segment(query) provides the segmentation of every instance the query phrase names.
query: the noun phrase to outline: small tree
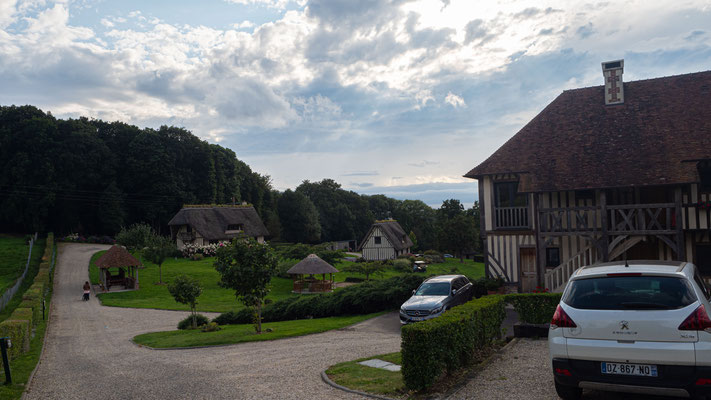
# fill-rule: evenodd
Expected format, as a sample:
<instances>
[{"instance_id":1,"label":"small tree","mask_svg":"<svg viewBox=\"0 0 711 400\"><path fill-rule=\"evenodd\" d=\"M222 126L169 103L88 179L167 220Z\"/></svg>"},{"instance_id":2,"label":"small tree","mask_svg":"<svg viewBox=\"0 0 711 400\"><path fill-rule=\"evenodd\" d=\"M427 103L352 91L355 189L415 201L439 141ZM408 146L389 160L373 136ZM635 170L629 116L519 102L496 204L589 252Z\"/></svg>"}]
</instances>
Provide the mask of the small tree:
<instances>
[{"instance_id":1,"label":"small tree","mask_svg":"<svg viewBox=\"0 0 711 400\"><path fill-rule=\"evenodd\" d=\"M366 281L368 281L371 275L379 275L383 274L386 267L382 262L378 261L374 261L372 262L356 263L343 267L342 270L346 272L360 273L366 276Z\"/></svg>"},{"instance_id":2,"label":"small tree","mask_svg":"<svg viewBox=\"0 0 711 400\"><path fill-rule=\"evenodd\" d=\"M190 306L192 319L192 327L197 329L196 312L197 298L201 295L202 291L199 280L183 274L178 276L168 286L169 291L176 301L182 304L186 304Z\"/></svg>"},{"instance_id":3,"label":"small tree","mask_svg":"<svg viewBox=\"0 0 711 400\"><path fill-rule=\"evenodd\" d=\"M152 228L148 224L142 223L136 223L127 228L122 228L116 237L116 242L126 247L130 251L140 250L149 245L155 235Z\"/></svg>"},{"instance_id":4,"label":"small tree","mask_svg":"<svg viewBox=\"0 0 711 400\"><path fill-rule=\"evenodd\" d=\"M218 249L217 256L214 266L221 276L219 283L220 287L233 289L237 298L248 307L253 309L255 316L255 331L261 335L261 313L265 298L270 290L269 284L278 267L278 259L274 250L268 244L260 244L253 239L241 240L235 240L229 245Z\"/></svg>"},{"instance_id":5,"label":"small tree","mask_svg":"<svg viewBox=\"0 0 711 400\"><path fill-rule=\"evenodd\" d=\"M176 250L175 244L171 238L158 235L153 235L149 241L146 248L143 251L144 257L149 261L157 265L159 269L159 284L162 284L162 264L165 260L167 258L175 254Z\"/></svg>"}]
</instances>

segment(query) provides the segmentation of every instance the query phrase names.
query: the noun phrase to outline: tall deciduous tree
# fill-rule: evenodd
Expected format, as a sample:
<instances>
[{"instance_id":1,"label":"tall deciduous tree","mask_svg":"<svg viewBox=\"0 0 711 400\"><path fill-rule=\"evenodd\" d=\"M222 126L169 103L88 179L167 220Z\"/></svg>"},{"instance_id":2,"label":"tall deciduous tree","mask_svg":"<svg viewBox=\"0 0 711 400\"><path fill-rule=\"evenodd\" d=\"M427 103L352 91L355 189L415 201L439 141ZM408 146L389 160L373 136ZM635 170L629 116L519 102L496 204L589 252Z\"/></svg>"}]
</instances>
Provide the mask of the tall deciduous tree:
<instances>
[{"instance_id":1,"label":"tall deciduous tree","mask_svg":"<svg viewBox=\"0 0 711 400\"><path fill-rule=\"evenodd\" d=\"M281 235L284 240L296 243L300 242L315 243L321 239L321 227L318 214L314 205L305 195L287 189L281 196L278 201L278 212L282 230Z\"/></svg>"},{"instance_id":2,"label":"tall deciduous tree","mask_svg":"<svg viewBox=\"0 0 711 400\"><path fill-rule=\"evenodd\" d=\"M127 228L122 228L120 232L116 236L116 242L126 247L130 251L141 250L149 245L154 236L153 229L148 225L144 223L136 223Z\"/></svg>"},{"instance_id":3,"label":"tall deciduous tree","mask_svg":"<svg viewBox=\"0 0 711 400\"><path fill-rule=\"evenodd\" d=\"M278 258L273 248L266 244L259 243L252 239L245 240L236 239L229 245L218 249L217 258L214 265L221 277L219 283L220 287L233 289L237 298L247 306L253 308L255 315L255 329L257 333L261 333L261 313L264 300L270 290L269 284L278 267Z\"/></svg>"},{"instance_id":4,"label":"tall deciduous tree","mask_svg":"<svg viewBox=\"0 0 711 400\"><path fill-rule=\"evenodd\" d=\"M176 277L168 286L168 290L177 302L189 305L192 317L192 327L197 329L196 312L197 299L202 293L202 288L198 279L183 274Z\"/></svg>"}]
</instances>

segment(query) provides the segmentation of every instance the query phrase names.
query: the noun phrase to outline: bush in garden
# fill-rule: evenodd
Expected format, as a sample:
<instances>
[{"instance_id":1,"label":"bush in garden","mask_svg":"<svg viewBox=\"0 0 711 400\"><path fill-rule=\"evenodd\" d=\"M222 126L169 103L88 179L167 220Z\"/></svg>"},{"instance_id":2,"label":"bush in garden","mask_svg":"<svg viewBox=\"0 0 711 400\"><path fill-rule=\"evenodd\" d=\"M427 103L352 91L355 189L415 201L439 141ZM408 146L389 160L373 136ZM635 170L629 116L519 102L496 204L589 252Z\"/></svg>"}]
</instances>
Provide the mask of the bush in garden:
<instances>
[{"instance_id":1,"label":"bush in garden","mask_svg":"<svg viewBox=\"0 0 711 400\"><path fill-rule=\"evenodd\" d=\"M213 332L221 330L221 327L215 322L209 322L209 323L202 325L201 330L203 332Z\"/></svg>"},{"instance_id":2,"label":"bush in garden","mask_svg":"<svg viewBox=\"0 0 711 400\"><path fill-rule=\"evenodd\" d=\"M296 296L277 301L264 307L262 317L264 321L279 321L312 318L321 318L334 316L366 314L398 308L411 296L413 290L419 286L423 278L413 275L395 277L379 281L366 282L341 289L331 293L316 295ZM212 320L220 325L229 324L244 324L251 323L253 318L252 313L248 310L243 310L224 313Z\"/></svg>"},{"instance_id":3,"label":"bush in garden","mask_svg":"<svg viewBox=\"0 0 711 400\"><path fill-rule=\"evenodd\" d=\"M192 329L193 320L193 316L191 315L179 322L178 329L183 330L188 329ZM197 328L210 322L208 317L201 314L195 314L195 318L197 322Z\"/></svg>"},{"instance_id":4,"label":"bush in garden","mask_svg":"<svg viewBox=\"0 0 711 400\"><path fill-rule=\"evenodd\" d=\"M519 293L506 295L505 299L509 303L513 305L522 322L534 324L544 324L550 322L562 295L561 293Z\"/></svg>"},{"instance_id":5,"label":"bush in garden","mask_svg":"<svg viewBox=\"0 0 711 400\"><path fill-rule=\"evenodd\" d=\"M287 271L294 266L297 262L296 262L292 260L281 260L278 265L276 276L277 276L281 278L291 279L293 276L288 274Z\"/></svg>"},{"instance_id":6,"label":"bush in garden","mask_svg":"<svg viewBox=\"0 0 711 400\"><path fill-rule=\"evenodd\" d=\"M393 268L398 271L405 272L413 272L412 263L409 259L398 259L393 261Z\"/></svg>"}]
</instances>

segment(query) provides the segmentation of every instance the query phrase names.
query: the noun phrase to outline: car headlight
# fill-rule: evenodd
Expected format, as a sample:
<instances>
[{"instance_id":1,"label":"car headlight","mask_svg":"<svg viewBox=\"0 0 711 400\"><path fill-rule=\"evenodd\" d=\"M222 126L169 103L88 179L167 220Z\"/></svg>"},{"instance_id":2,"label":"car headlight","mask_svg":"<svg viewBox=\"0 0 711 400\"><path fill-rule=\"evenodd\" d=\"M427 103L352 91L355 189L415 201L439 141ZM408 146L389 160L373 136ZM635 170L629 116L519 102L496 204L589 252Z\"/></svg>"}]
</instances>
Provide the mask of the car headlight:
<instances>
[{"instance_id":1,"label":"car headlight","mask_svg":"<svg viewBox=\"0 0 711 400\"><path fill-rule=\"evenodd\" d=\"M443 309L444 306L440 306L436 308L431 311L430 314L436 314L440 313Z\"/></svg>"},{"instance_id":2,"label":"car headlight","mask_svg":"<svg viewBox=\"0 0 711 400\"><path fill-rule=\"evenodd\" d=\"M400 309L400 313L402 314L406 314L406 312L405 308L401 307Z\"/></svg>"}]
</instances>

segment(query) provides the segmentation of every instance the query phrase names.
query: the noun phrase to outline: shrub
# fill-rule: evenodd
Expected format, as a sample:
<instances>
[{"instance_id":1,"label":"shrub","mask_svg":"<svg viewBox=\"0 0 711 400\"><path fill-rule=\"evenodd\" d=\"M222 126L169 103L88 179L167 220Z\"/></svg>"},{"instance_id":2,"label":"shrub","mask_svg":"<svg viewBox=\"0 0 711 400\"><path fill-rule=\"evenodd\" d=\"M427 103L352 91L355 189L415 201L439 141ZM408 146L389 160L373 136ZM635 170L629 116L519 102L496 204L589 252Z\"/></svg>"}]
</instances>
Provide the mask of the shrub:
<instances>
[{"instance_id":1,"label":"shrub","mask_svg":"<svg viewBox=\"0 0 711 400\"><path fill-rule=\"evenodd\" d=\"M487 290L486 285L487 278L483 278L473 279L470 278L471 283L472 281L473 287L473 294L475 298L477 298L482 297L482 296L487 294Z\"/></svg>"},{"instance_id":2,"label":"shrub","mask_svg":"<svg viewBox=\"0 0 711 400\"><path fill-rule=\"evenodd\" d=\"M8 319L0 323L0 337L11 337L12 345L8 350L8 355L11 360L16 358L25 352L29 351L30 333L30 321L26 320L16 320Z\"/></svg>"},{"instance_id":3,"label":"shrub","mask_svg":"<svg viewBox=\"0 0 711 400\"><path fill-rule=\"evenodd\" d=\"M471 363L475 359L477 350L485 349L501 335L501 324L505 316L503 296L489 296L473 300L448 311L440 317L402 327L402 373L405 384L409 389L418 390L431 386L444 371L452 372Z\"/></svg>"},{"instance_id":4,"label":"shrub","mask_svg":"<svg viewBox=\"0 0 711 400\"><path fill-rule=\"evenodd\" d=\"M356 277L346 277L344 281L346 282L353 283L360 283L365 281L365 279Z\"/></svg>"},{"instance_id":5,"label":"shrub","mask_svg":"<svg viewBox=\"0 0 711 400\"><path fill-rule=\"evenodd\" d=\"M407 272L413 272L412 266L412 262L409 261L411 260L405 259L398 259L393 262L393 268L398 271Z\"/></svg>"},{"instance_id":6,"label":"shrub","mask_svg":"<svg viewBox=\"0 0 711 400\"><path fill-rule=\"evenodd\" d=\"M278 265L276 276L277 276L281 278L291 279L292 277L291 275L287 274L287 271L297 263L292 260L281 260Z\"/></svg>"},{"instance_id":7,"label":"shrub","mask_svg":"<svg viewBox=\"0 0 711 400\"><path fill-rule=\"evenodd\" d=\"M262 315L264 321L279 321L312 318L320 318L345 315L358 315L372 313L397 308L410 297L413 290L417 288L422 281L422 278L412 275L391 278L379 281L366 282L341 289L327 294L290 297L273 303L263 308ZM252 322L253 316L249 309L224 313L212 320L220 325L229 324L246 324Z\"/></svg>"},{"instance_id":8,"label":"shrub","mask_svg":"<svg viewBox=\"0 0 711 400\"><path fill-rule=\"evenodd\" d=\"M202 325L201 330L203 332L213 332L218 331L221 329L219 325L215 322L209 322L209 323Z\"/></svg>"},{"instance_id":9,"label":"shrub","mask_svg":"<svg viewBox=\"0 0 711 400\"><path fill-rule=\"evenodd\" d=\"M191 254L189 257L191 260L196 261L202 260L204 258L203 254L197 253L195 254Z\"/></svg>"},{"instance_id":10,"label":"shrub","mask_svg":"<svg viewBox=\"0 0 711 400\"><path fill-rule=\"evenodd\" d=\"M179 322L178 326L177 326L179 330L191 329L192 325L192 316L189 316L183 320ZM201 314L198 314L195 316L197 321L197 326L199 327L206 324L210 322L208 317L205 316Z\"/></svg>"},{"instance_id":11,"label":"shrub","mask_svg":"<svg viewBox=\"0 0 711 400\"><path fill-rule=\"evenodd\" d=\"M506 301L513 305L522 322L534 324L544 324L550 322L561 298L562 293L522 293L520 294L510 294L505 296Z\"/></svg>"},{"instance_id":12,"label":"shrub","mask_svg":"<svg viewBox=\"0 0 711 400\"><path fill-rule=\"evenodd\" d=\"M25 320L29 321L29 329L31 333L33 326L34 317L32 308L22 307L17 307L12 313L8 319L15 320Z\"/></svg>"},{"instance_id":13,"label":"shrub","mask_svg":"<svg viewBox=\"0 0 711 400\"><path fill-rule=\"evenodd\" d=\"M24 308L31 309L33 314L33 323L36 324L42 319L42 301L39 297L35 299L27 299L23 300L18 306L18 308Z\"/></svg>"}]
</instances>

